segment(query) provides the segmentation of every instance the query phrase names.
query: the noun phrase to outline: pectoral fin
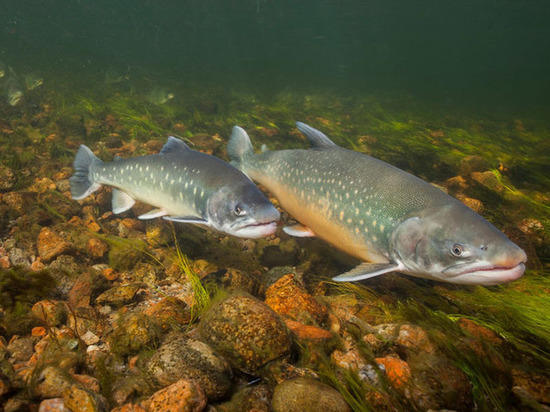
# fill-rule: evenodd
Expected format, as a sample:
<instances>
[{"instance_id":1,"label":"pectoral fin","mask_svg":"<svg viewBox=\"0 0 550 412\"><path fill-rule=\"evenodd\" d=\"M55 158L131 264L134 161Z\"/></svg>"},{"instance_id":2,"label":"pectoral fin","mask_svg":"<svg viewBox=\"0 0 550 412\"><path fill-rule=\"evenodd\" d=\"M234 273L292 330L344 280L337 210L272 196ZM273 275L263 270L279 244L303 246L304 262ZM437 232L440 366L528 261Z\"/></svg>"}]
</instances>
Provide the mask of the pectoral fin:
<instances>
[{"instance_id":1,"label":"pectoral fin","mask_svg":"<svg viewBox=\"0 0 550 412\"><path fill-rule=\"evenodd\" d=\"M387 263L368 263L364 262L359 265L353 269L340 275L333 278L334 281L343 282L356 281L366 279L397 270L399 269L399 265L393 262Z\"/></svg>"},{"instance_id":2,"label":"pectoral fin","mask_svg":"<svg viewBox=\"0 0 550 412\"><path fill-rule=\"evenodd\" d=\"M166 215L166 212L160 209L153 209L148 212L142 215L138 216L138 219L146 220L164 216Z\"/></svg>"},{"instance_id":3,"label":"pectoral fin","mask_svg":"<svg viewBox=\"0 0 550 412\"><path fill-rule=\"evenodd\" d=\"M295 225L283 227L283 231L286 233L291 236L298 237L314 237L316 236L314 232L309 228L303 225L299 224L295 224Z\"/></svg>"},{"instance_id":4,"label":"pectoral fin","mask_svg":"<svg viewBox=\"0 0 550 412\"><path fill-rule=\"evenodd\" d=\"M131 196L124 192L118 189L113 188L112 193L112 208L114 214L118 214L126 211L130 209L135 204L135 200Z\"/></svg>"},{"instance_id":5,"label":"pectoral fin","mask_svg":"<svg viewBox=\"0 0 550 412\"><path fill-rule=\"evenodd\" d=\"M163 218L166 220L178 222L183 223L199 224L203 225L210 226L210 223L206 220L202 218L194 216L164 216Z\"/></svg>"}]
</instances>

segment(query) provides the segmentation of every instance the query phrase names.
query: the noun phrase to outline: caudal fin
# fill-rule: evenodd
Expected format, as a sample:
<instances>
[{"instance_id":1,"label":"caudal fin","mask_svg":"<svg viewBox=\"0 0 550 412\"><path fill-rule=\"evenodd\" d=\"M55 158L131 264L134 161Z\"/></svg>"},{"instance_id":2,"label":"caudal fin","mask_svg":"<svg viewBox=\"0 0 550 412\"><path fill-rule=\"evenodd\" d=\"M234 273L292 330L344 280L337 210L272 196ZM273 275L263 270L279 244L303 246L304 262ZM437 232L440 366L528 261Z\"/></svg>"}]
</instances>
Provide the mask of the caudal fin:
<instances>
[{"instance_id":1,"label":"caudal fin","mask_svg":"<svg viewBox=\"0 0 550 412\"><path fill-rule=\"evenodd\" d=\"M253 147L250 140L249 136L245 130L238 126L234 126L227 148L227 152L230 159L232 165L244 172L244 160L246 156L254 153Z\"/></svg>"},{"instance_id":2,"label":"caudal fin","mask_svg":"<svg viewBox=\"0 0 550 412\"><path fill-rule=\"evenodd\" d=\"M90 149L84 145L81 145L76 155L73 165L74 173L70 180L70 189L72 198L76 200L83 199L98 189L101 185L93 181L90 171L90 166L95 163L101 163L102 161L94 155Z\"/></svg>"}]
</instances>

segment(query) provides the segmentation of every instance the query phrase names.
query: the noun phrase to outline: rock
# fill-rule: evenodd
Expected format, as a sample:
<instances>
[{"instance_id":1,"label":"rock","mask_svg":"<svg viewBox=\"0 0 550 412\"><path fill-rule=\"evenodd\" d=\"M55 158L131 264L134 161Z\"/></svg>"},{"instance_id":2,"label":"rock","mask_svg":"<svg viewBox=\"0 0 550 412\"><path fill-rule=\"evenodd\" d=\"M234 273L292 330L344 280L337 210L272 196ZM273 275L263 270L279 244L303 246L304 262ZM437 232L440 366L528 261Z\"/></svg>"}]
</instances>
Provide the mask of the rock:
<instances>
[{"instance_id":1,"label":"rock","mask_svg":"<svg viewBox=\"0 0 550 412\"><path fill-rule=\"evenodd\" d=\"M71 410L66 407L64 403L63 398L54 398L50 399L46 399L41 402L39 406L38 412L71 412Z\"/></svg>"},{"instance_id":2,"label":"rock","mask_svg":"<svg viewBox=\"0 0 550 412\"><path fill-rule=\"evenodd\" d=\"M201 387L209 401L221 399L226 396L231 388L232 371L228 363L220 357L205 343L178 334L167 340L154 354L147 363L147 369L162 387L175 383L180 379L194 380Z\"/></svg>"},{"instance_id":3,"label":"rock","mask_svg":"<svg viewBox=\"0 0 550 412\"><path fill-rule=\"evenodd\" d=\"M39 255L44 262L49 262L62 254L66 254L74 250L74 248L72 244L66 241L60 236L53 232L47 227L43 227L39 234L37 241L37 247Z\"/></svg>"},{"instance_id":4,"label":"rock","mask_svg":"<svg viewBox=\"0 0 550 412\"><path fill-rule=\"evenodd\" d=\"M445 188L452 191L461 192L467 189L468 185L464 177L460 176L456 176L450 178L446 180L444 184L443 184Z\"/></svg>"},{"instance_id":5,"label":"rock","mask_svg":"<svg viewBox=\"0 0 550 412\"><path fill-rule=\"evenodd\" d=\"M459 318L458 324L462 330L466 332L470 335L476 337L493 344L499 345L503 343L503 340L496 333L489 329L485 327L480 325L469 319L465 318Z\"/></svg>"},{"instance_id":6,"label":"rock","mask_svg":"<svg viewBox=\"0 0 550 412\"><path fill-rule=\"evenodd\" d=\"M72 385L63 391L63 399L65 407L72 411L87 412L98 412L107 411L106 402L97 395L91 393L77 385Z\"/></svg>"},{"instance_id":7,"label":"rock","mask_svg":"<svg viewBox=\"0 0 550 412\"><path fill-rule=\"evenodd\" d=\"M411 349L428 353L434 353L435 349L424 330L417 326L405 324L400 327L398 335L396 341L396 343Z\"/></svg>"},{"instance_id":8,"label":"rock","mask_svg":"<svg viewBox=\"0 0 550 412\"><path fill-rule=\"evenodd\" d=\"M157 219L152 220L146 220L146 235L147 243L153 247L162 247L167 245L174 241L174 235L171 230L170 226L165 220Z\"/></svg>"},{"instance_id":9,"label":"rock","mask_svg":"<svg viewBox=\"0 0 550 412\"><path fill-rule=\"evenodd\" d=\"M475 172L471 173L471 178L476 182L490 191L500 195L505 191L504 187L499 181L493 172L489 171L483 172Z\"/></svg>"},{"instance_id":10,"label":"rock","mask_svg":"<svg viewBox=\"0 0 550 412\"><path fill-rule=\"evenodd\" d=\"M92 257L97 258L102 258L109 250L109 246L105 242L98 238L94 237L90 237L86 244L86 250Z\"/></svg>"},{"instance_id":11,"label":"rock","mask_svg":"<svg viewBox=\"0 0 550 412\"><path fill-rule=\"evenodd\" d=\"M175 297L166 297L157 302L152 304L151 306L144 310L144 314L151 317L158 324L164 329L168 329L173 326L178 327L189 323L191 319L191 315L190 310L185 302Z\"/></svg>"},{"instance_id":12,"label":"rock","mask_svg":"<svg viewBox=\"0 0 550 412\"><path fill-rule=\"evenodd\" d=\"M145 408L142 406L138 404L129 403L122 406L117 407L111 410L111 412L147 412Z\"/></svg>"},{"instance_id":13,"label":"rock","mask_svg":"<svg viewBox=\"0 0 550 412\"><path fill-rule=\"evenodd\" d=\"M411 369L408 363L398 358L390 357L385 357L383 358L375 358L375 360L378 364L383 366L387 377L391 384L397 389L403 388L410 380L411 376Z\"/></svg>"},{"instance_id":14,"label":"rock","mask_svg":"<svg viewBox=\"0 0 550 412\"><path fill-rule=\"evenodd\" d=\"M138 235L145 231L145 226L144 222L137 219L125 218L119 222L118 227L118 232L119 236L124 238L131 237Z\"/></svg>"},{"instance_id":15,"label":"rock","mask_svg":"<svg viewBox=\"0 0 550 412\"><path fill-rule=\"evenodd\" d=\"M0 192L3 192L12 190L17 180L17 177L13 170L6 166L0 164Z\"/></svg>"},{"instance_id":16,"label":"rock","mask_svg":"<svg viewBox=\"0 0 550 412\"><path fill-rule=\"evenodd\" d=\"M90 331L88 331L82 335L81 338L84 343L89 346L97 344L100 340L100 338L92 332Z\"/></svg>"},{"instance_id":17,"label":"rock","mask_svg":"<svg viewBox=\"0 0 550 412\"><path fill-rule=\"evenodd\" d=\"M261 280L263 285L266 289L275 283L282 277L290 273L295 273L293 268L289 266L278 266L272 268L268 271L262 274Z\"/></svg>"},{"instance_id":18,"label":"rock","mask_svg":"<svg viewBox=\"0 0 550 412\"><path fill-rule=\"evenodd\" d=\"M70 190L70 183L69 179L64 179L62 180L56 181L55 184L56 188L59 192L64 193Z\"/></svg>"},{"instance_id":19,"label":"rock","mask_svg":"<svg viewBox=\"0 0 550 412\"><path fill-rule=\"evenodd\" d=\"M550 378L545 376L533 373L529 373L515 369L512 370L513 386L520 388L525 391L534 399L538 402L546 404L550 404Z\"/></svg>"},{"instance_id":20,"label":"rock","mask_svg":"<svg viewBox=\"0 0 550 412\"><path fill-rule=\"evenodd\" d=\"M482 202L476 199L472 198L466 196L461 194L457 194L455 197L464 204L477 213L482 214L484 210L484 206Z\"/></svg>"},{"instance_id":21,"label":"rock","mask_svg":"<svg viewBox=\"0 0 550 412\"><path fill-rule=\"evenodd\" d=\"M49 264L49 273L54 278L56 285L56 290L61 296L66 296L74 285L77 278L77 274L81 272L81 268L73 256L66 255L62 255Z\"/></svg>"},{"instance_id":22,"label":"rock","mask_svg":"<svg viewBox=\"0 0 550 412\"><path fill-rule=\"evenodd\" d=\"M196 412L201 412L207 406L207 399L204 393L198 384L189 380L182 379L177 382L155 393L147 400L143 402L148 410L158 412L171 412L175 411Z\"/></svg>"},{"instance_id":23,"label":"rock","mask_svg":"<svg viewBox=\"0 0 550 412\"><path fill-rule=\"evenodd\" d=\"M17 362L28 361L34 353L34 346L38 339L36 337L28 336L22 337L15 335L10 340L9 344L7 345L7 349L11 356L10 357L13 361Z\"/></svg>"},{"instance_id":24,"label":"rock","mask_svg":"<svg viewBox=\"0 0 550 412\"><path fill-rule=\"evenodd\" d=\"M346 412L351 410L341 394L337 390L330 386L317 380L306 378L295 378L284 382L276 386L274 391L271 405L273 412L293 412L297 411L304 412Z\"/></svg>"},{"instance_id":25,"label":"rock","mask_svg":"<svg viewBox=\"0 0 550 412\"><path fill-rule=\"evenodd\" d=\"M88 307L98 293L106 287L107 283L104 277L93 271L81 273L74 283L68 294L68 302L73 308Z\"/></svg>"},{"instance_id":26,"label":"rock","mask_svg":"<svg viewBox=\"0 0 550 412\"><path fill-rule=\"evenodd\" d=\"M47 192L48 191L56 190L56 188L55 184L51 179L47 177L42 177L44 178L39 178L35 179L35 181L28 189L29 191L38 193L42 194Z\"/></svg>"},{"instance_id":27,"label":"rock","mask_svg":"<svg viewBox=\"0 0 550 412\"><path fill-rule=\"evenodd\" d=\"M242 295L235 295L225 299L204 314L200 324L200 334L206 342L228 360L233 367L248 373L252 374L267 363L273 360L287 356L290 351L291 339L285 325L275 312L264 303L250 296Z\"/></svg>"},{"instance_id":28,"label":"rock","mask_svg":"<svg viewBox=\"0 0 550 412\"><path fill-rule=\"evenodd\" d=\"M253 411L257 412L270 410L272 391L269 385L265 384L258 384L256 385L247 385L241 386L229 401L214 406L217 412L230 412Z\"/></svg>"},{"instance_id":29,"label":"rock","mask_svg":"<svg viewBox=\"0 0 550 412\"><path fill-rule=\"evenodd\" d=\"M153 322L150 318L141 313L130 313L119 317L113 332L109 335L108 340L111 350L115 353L122 356L134 354L146 347L154 347L160 336L160 327Z\"/></svg>"},{"instance_id":30,"label":"rock","mask_svg":"<svg viewBox=\"0 0 550 412\"><path fill-rule=\"evenodd\" d=\"M30 257L28 253L23 250L19 248L14 248L9 251L9 261L12 267L13 266L21 266L27 268L31 266Z\"/></svg>"},{"instance_id":31,"label":"rock","mask_svg":"<svg viewBox=\"0 0 550 412\"><path fill-rule=\"evenodd\" d=\"M102 305L109 305L113 306L118 307L128 304L132 302L136 299L136 295L142 286L141 284L135 283L132 283L123 285L116 286L104 292L96 298L96 303Z\"/></svg>"},{"instance_id":32,"label":"rock","mask_svg":"<svg viewBox=\"0 0 550 412\"><path fill-rule=\"evenodd\" d=\"M67 310L64 302L53 300L43 300L38 302L32 307L31 311L34 317L43 322L50 327L57 326L65 322L67 315Z\"/></svg>"},{"instance_id":33,"label":"rock","mask_svg":"<svg viewBox=\"0 0 550 412\"><path fill-rule=\"evenodd\" d=\"M335 336L329 331L320 328L315 326L305 325L295 321L288 319L285 322L288 328L295 334L298 339L317 343L321 344L330 340Z\"/></svg>"},{"instance_id":34,"label":"rock","mask_svg":"<svg viewBox=\"0 0 550 412\"><path fill-rule=\"evenodd\" d=\"M38 379L38 383L34 388L34 394L41 398L59 398L63 396L63 392L74 384L74 381L68 373L58 367L52 366L46 366L41 372Z\"/></svg>"},{"instance_id":35,"label":"rock","mask_svg":"<svg viewBox=\"0 0 550 412\"><path fill-rule=\"evenodd\" d=\"M265 296L265 303L280 315L305 324L318 324L323 322L327 315L328 311L326 306L322 305L311 295L307 291L301 283L297 281L294 274L287 274L281 278L267 289Z\"/></svg>"}]
</instances>

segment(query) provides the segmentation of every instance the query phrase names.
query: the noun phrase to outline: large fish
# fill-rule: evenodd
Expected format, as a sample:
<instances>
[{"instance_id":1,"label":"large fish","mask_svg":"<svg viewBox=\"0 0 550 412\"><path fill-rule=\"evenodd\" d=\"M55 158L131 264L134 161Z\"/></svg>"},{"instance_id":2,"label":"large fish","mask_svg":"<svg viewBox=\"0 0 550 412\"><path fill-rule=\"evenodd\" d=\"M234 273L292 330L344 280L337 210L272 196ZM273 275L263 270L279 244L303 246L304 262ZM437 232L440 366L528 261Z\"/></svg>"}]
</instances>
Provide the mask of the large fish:
<instances>
[{"instance_id":1,"label":"large fish","mask_svg":"<svg viewBox=\"0 0 550 412\"><path fill-rule=\"evenodd\" d=\"M160 217L173 221L203 225L220 232L247 238L256 238L269 236L276 231L276 221L280 218L280 214L270 202L244 174L227 163L215 157L192 150L182 141L170 136L159 154L126 159L118 159L111 163L106 163L97 158L88 147L81 145L74 161L74 174L70 179L72 199L83 199L103 185L113 186L113 212L118 214L131 208L137 200L155 206L153 210L138 217L142 219L150 219Z\"/></svg>"},{"instance_id":2,"label":"large fish","mask_svg":"<svg viewBox=\"0 0 550 412\"><path fill-rule=\"evenodd\" d=\"M291 150L269 151L255 155L248 134L241 128L235 125L228 147L228 153L234 164L252 179L265 186L300 224L282 229L287 233L296 236L317 236L363 261L359 266L335 278L338 281L353 281L368 278L392 271L397 271L419 277L454 283L492 285L515 280L524 273L526 254L488 221L457 200L430 184L389 164L366 155L339 147L320 131L298 122L296 127L309 139L312 150Z\"/></svg>"}]
</instances>

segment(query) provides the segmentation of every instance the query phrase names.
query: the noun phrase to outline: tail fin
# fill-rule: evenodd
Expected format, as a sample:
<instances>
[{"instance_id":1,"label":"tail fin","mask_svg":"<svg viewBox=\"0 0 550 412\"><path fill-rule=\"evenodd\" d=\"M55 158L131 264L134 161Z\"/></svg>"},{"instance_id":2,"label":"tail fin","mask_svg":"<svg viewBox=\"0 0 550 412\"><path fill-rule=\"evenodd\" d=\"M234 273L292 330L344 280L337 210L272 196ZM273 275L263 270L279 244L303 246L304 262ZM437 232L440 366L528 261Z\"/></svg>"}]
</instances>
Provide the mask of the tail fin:
<instances>
[{"instance_id":1,"label":"tail fin","mask_svg":"<svg viewBox=\"0 0 550 412\"><path fill-rule=\"evenodd\" d=\"M72 198L76 200L83 199L98 189L101 185L93 181L90 171L90 166L95 163L103 163L100 159L96 157L90 149L84 145L81 145L76 155L73 165L74 173L70 180L70 189Z\"/></svg>"},{"instance_id":2,"label":"tail fin","mask_svg":"<svg viewBox=\"0 0 550 412\"><path fill-rule=\"evenodd\" d=\"M252 155L254 152L249 136L245 130L238 126L234 126L227 148L228 155L231 161L231 164L239 169L244 172L244 158L248 155Z\"/></svg>"}]
</instances>

